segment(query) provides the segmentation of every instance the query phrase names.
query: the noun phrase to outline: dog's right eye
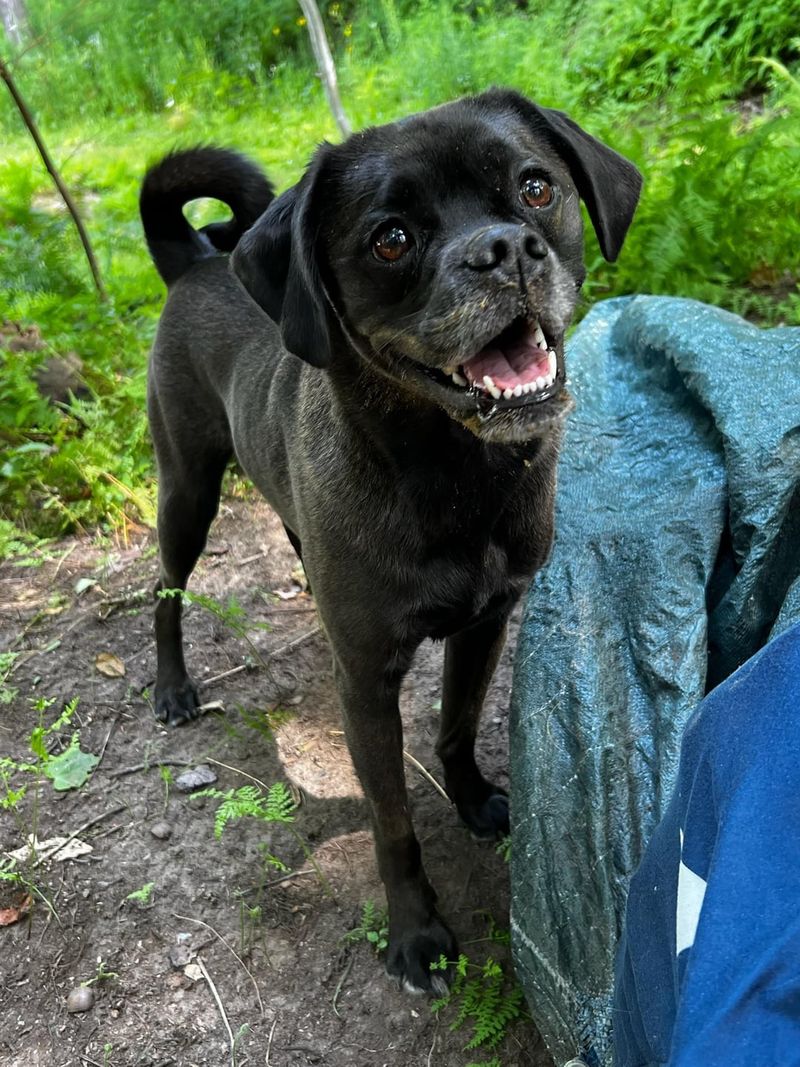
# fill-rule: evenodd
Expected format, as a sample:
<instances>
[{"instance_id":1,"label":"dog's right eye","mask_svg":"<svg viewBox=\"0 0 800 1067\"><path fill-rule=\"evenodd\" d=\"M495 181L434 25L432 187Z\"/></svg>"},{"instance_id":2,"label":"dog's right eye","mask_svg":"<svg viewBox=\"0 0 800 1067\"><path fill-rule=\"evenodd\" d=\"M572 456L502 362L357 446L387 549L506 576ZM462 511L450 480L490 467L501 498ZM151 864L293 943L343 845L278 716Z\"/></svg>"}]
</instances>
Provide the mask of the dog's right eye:
<instances>
[{"instance_id":1,"label":"dog's right eye","mask_svg":"<svg viewBox=\"0 0 800 1067\"><path fill-rule=\"evenodd\" d=\"M392 225L379 232L374 239L372 247L374 255L385 261L393 262L399 259L409 251L413 244L411 236L400 226Z\"/></svg>"}]
</instances>

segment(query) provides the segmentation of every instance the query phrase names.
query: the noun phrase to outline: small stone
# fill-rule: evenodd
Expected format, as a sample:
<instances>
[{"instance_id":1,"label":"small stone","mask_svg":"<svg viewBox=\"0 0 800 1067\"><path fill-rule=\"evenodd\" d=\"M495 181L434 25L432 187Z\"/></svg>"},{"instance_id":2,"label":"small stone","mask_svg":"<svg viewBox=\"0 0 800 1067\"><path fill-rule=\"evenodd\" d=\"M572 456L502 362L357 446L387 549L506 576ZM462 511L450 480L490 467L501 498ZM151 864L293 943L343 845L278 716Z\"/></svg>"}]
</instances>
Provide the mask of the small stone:
<instances>
[{"instance_id":1,"label":"small stone","mask_svg":"<svg viewBox=\"0 0 800 1067\"><path fill-rule=\"evenodd\" d=\"M171 948L169 952L169 958L170 962L175 969L183 969L192 959L194 954L188 946L184 945L176 945Z\"/></svg>"},{"instance_id":2,"label":"small stone","mask_svg":"<svg viewBox=\"0 0 800 1067\"><path fill-rule=\"evenodd\" d=\"M175 788L181 792L188 793L206 786L214 784L217 780L217 776L213 770L206 765L200 765L181 774L175 781Z\"/></svg>"},{"instance_id":3,"label":"small stone","mask_svg":"<svg viewBox=\"0 0 800 1067\"><path fill-rule=\"evenodd\" d=\"M151 826L150 829L151 835L160 840L166 840L171 836L172 830L170 825L165 821L158 821Z\"/></svg>"},{"instance_id":4,"label":"small stone","mask_svg":"<svg viewBox=\"0 0 800 1067\"><path fill-rule=\"evenodd\" d=\"M80 986L71 990L67 997L66 1004L68 1013L78 1013L85 1012L91 1009L94 1003L94 994L92 988L87 986Z\"/></svg>"}]
</instances>

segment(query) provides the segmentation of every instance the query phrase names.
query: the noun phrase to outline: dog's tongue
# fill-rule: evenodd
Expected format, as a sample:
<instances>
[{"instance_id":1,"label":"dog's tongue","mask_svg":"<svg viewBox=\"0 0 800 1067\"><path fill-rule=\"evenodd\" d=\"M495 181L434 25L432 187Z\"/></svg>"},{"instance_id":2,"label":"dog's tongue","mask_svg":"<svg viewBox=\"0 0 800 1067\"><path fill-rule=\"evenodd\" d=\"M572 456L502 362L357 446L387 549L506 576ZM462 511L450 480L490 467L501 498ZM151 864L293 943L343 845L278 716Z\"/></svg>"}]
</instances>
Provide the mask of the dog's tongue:
<instances>
[{"instance_id":1,"label":"dog's tongue","mask_svg":"<svg viewBox=\"0 0 800 1067\"><path fill-rule=\"evenodd\" d=\"M535 382L540 377L547 377L549 368L548 352L539 347L534 338L534 328L529 328L524 335L506 343L502 343L500 338L495 339L475 356L463 364L462 371L470 384L482 384L485 377L490 377L495 386L501 390Z\"/></svg>"}]
</instances>

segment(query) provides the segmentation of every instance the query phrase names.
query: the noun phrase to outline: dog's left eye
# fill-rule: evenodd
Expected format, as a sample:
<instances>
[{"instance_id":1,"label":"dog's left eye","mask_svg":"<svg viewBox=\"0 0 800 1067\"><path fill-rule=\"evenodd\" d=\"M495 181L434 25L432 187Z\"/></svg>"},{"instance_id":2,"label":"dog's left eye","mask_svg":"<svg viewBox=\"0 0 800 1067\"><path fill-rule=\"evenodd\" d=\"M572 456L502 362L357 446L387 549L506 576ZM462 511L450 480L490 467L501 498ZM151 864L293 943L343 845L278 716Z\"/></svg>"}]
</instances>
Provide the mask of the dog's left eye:
<instances>
[{"instance_id":1,"label":"dog's left eye","mask_svg":"<svg viewBox=\"0 0 800 1067\"><path fill-rule=\"evenodd\" d=\"M521 197L528 206L534 208L541 208L550 204L553 199L554 193L553 187L543 178L539 176L529 176L522 179L520 186Z\"/></svg>"},{"instance_id":2,"label":"dog's left eye","mask_svg":"<svg viewBox=\"0 0 800 1067\"><path fill-rule=\"evenodd\" d=\"M411 236L400 226L393 225L379 232L373 241L373 252L377 257L386 261L393 262L399 259L409 251L413 243Z\"/></svg>"}]
</instances>

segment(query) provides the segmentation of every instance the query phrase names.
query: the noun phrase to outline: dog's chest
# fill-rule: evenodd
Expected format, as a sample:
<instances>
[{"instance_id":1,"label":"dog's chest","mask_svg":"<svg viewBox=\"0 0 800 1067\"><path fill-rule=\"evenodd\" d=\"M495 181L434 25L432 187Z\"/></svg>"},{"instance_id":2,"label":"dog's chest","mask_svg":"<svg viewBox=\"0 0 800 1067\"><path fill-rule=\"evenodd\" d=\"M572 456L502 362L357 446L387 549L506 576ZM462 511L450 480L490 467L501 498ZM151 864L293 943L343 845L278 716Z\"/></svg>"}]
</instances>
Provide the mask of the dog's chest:
<instances>
[{"instance_id":1,"label":"dog's chest","mask_svg":"<svg viewBox=\"0 0 800 1067\"><path fill-rule=\"evenodd\" d=\"M443 543L430 545L420 575L416 601L416 622L427 636L440 639L492 615L506 612L523 592L533 573L541 563L549 546L549 537L545 543L528 528L506 518L491 529L467 530Z\"/></svg>"},{"instance_id":2,"label":"dog's chest","mask_svg":"<svg viewBox=\"0 0 800 1067\"><path fill-rule=\"evenodd\" d=\"M475 453L457 467L440 462L434 470L420 468L416 478L405 476L404 491L395 499L394 518L386 532L403 527L403 551L396 555L402 574L398 596L408 609L405 628L419 637L443 638L492 615L506 612L522 593L536 570L545 560L552 540L553 480L523 461L490 467L477 461ZM398 544L390 535L383 544Z\"/></svg>"}]
</instances>

